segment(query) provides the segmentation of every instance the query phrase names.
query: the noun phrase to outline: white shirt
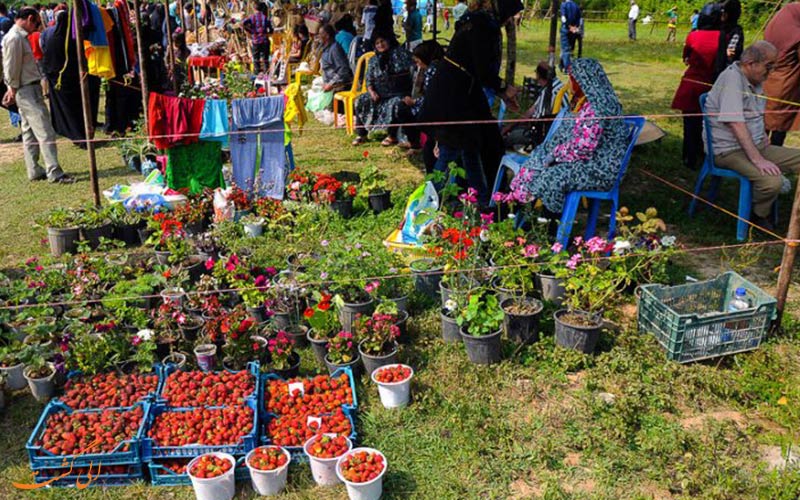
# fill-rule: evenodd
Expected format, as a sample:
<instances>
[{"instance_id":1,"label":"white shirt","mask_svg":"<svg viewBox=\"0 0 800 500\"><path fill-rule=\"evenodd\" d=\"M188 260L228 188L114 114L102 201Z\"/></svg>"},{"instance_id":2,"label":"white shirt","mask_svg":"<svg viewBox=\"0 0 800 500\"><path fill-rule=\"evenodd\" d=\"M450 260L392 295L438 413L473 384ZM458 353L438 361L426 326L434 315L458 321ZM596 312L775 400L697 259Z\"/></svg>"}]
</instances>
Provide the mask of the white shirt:
<instances>
[{"instance_id":1,"label":"white shirt","mask_svg":"<svg viewBox=\"0 0 800 500\"><path fill-rule=\"evenodd\" d=\"M639 7L637 4L633 4L630 9L629 11L628 18L634 20L638 19L639 11Z\"/></svg>"}]
</instances>

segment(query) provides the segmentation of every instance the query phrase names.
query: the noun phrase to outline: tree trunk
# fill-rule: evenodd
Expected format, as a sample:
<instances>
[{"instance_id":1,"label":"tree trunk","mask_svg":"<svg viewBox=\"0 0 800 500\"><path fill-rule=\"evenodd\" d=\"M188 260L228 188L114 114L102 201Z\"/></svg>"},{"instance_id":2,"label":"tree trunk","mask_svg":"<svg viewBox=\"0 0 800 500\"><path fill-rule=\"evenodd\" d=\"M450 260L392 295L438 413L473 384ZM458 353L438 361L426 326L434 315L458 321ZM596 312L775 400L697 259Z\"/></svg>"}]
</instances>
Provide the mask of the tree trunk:
<instances>
[{"instance_id":1,"label":"tree trunk","mask_svg":"<svg viewBox=\"0 0 800 500\"><path fill-rule=\"evenodd\" d=\"M516 23L513 17L505 23L506 39L506 63L505 82L509 85L513 85L515 80L516 60Z\"/></svg>"}]
</instances>

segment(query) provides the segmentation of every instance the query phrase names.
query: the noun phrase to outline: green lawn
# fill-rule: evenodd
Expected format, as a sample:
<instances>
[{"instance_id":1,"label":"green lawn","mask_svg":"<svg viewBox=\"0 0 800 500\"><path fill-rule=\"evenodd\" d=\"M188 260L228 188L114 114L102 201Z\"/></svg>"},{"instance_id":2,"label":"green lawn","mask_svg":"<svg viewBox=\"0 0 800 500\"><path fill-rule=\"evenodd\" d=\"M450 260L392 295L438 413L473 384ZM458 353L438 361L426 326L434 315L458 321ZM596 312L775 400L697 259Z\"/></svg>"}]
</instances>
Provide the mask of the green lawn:
<instances>
[{"instance_id":1,"label":"green lawn","mask_svg":"<svg viewBox=\"0 0 800 500\"><path fill-rule=\"evenodd\" d=\"M360 408L358 428L360 442L384 451L390 464L384 487L386 499L542 498L547 499L794 499L800 496L800 471L770 471L762 458L768 451L795 443L800 418L800 339L795 318L790 314L785 336L771 339L758 352L684 366L667 362L654 340L635 331L635 303L631 297L615 317L619 326L603 336L599 355L584 356L553 347L552 321L545 322L543 340L499 365L485 369L469 364L462 347L442 344L435 310L415 301L411 329L412 343L401 356L417 370L412 405L403 411L384 411L370 382L358 384ZM708 208L692 220L685 215L688 198L642 173L648 170L690 190L696 175L680 165L681 119L670 116L669 104L682 72L681 45L661 43L664 33L640 29L640 42L628 43L624 24L588 25L583 54L602 61L628 113L663 115L651 120L669 133L662 141L636 149L623 189L623 205L640 210L654 205L687 248L735 242L735 221ZM52 206L74 206L91 200L85 153L68 144L58 147L65 170L82 180L71 187L29 183L25 178L20 144L3 144L0 203L5 215L0 223L0 256L10 265L47 250L40 243L44 230L32 228L33 217ZM143 485L107 490L54 490L21 493L9 482L30 480L24 445L42 407L27 394L16 394L0 421L0 498L193 499L192 488L159 488ZM311 123L293 145L299 166L332 171L361 169L363 148L352 148L344 132ZM692 275L708 276L733 267L769 290L774 287L781 248L772 248L759 252L750 250L688 254L678 263ZM407 187L423 179L420 165L374 142L367 148L397 187ZM547 24L527 23L520 34L518 76L531 75L538 61L546 56ZM314 488L307 466L292 466L287 499L346 499L344 488ZM133 177L112 146L98 149L101 190ZM397 212L351 225L364 238L384 238L396 221ZM729 185L720 196L724 206L735 207L735 192ZM791 199L781 199L781 228L785 231ZM7 126L0 128L0 141L7 142L18 133ZM254 493L247 487L236 498L252 498ZM790 306L797 308L796 292L792 290ZM800 145L796 134L789 144Z\"/></svg>"}]
</instances>

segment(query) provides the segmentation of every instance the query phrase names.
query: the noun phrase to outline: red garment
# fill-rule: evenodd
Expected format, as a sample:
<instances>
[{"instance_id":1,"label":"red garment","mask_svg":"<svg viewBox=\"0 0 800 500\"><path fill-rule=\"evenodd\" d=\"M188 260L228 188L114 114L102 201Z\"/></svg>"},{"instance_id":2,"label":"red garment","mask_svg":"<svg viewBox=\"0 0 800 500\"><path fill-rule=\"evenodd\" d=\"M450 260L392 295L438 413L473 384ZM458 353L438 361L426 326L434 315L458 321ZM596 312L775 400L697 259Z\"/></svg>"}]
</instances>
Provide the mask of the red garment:
<instances>
[{"instance_id":1,"label":"red garment","mask_svg":"<svg viewBox=\"0 0 800 500\"><path fill-rule=\"evenodd\" d=\"M114 0L114 6L117 10L120 20L120 25L123 35L123 43L125 44L128 61L128 68L133 69L137 62L137 53L130 22L128 22L130 18L130 13L127 2L123 0Z\"/></svg>"},{"instance_id":2,"label":"red garment","mask_svg":"<svg viewBox=\"0 0 800 500\"><path fill-rule=\"evenodd\" d=\"M765 123L767 130L785 131L800 130L800 107L795 103L800 102L800 3L790 3L782 8L772 19L768 24L764 33L764 40L773 44L778 51L775 67L768 77L763 86L765 94L772 99L768 100L766 106Z\"/></svg>"},{"instance_id":3,"label":"red garment","mask_svg":"<svg viewBox=\"0 0 800 500\"><path fill-rule=\"evenodd\" d=\"M168 149L173 146L181 144L197 143L202 124L202 118L205 101L201 99L194 99L173 97L151 92L148 105L148 136L158 149Z\"/></svg>"},{"instance_id":4,"label":"red garment","mask_svg":"<svg viewBox=\"0 0 800 500\"><path fill-rule=\"evenodd\" d=\"M676 92L671 107L687 113L696 113L700 112L699 98L701 94L709 92L714 82L714 66L719 40L719 31L696 30L689 33L686 40L683 53L684 60L688 61L688 65Z\"/></svg>"},{"instance_id":5,"label":"red garment","mask_svg":"<svg viewBox=\"0 0 800 500\"><path fill-rule=\"evenodd\" d=\"M40 61L43 57L43 54L40 43L40 38L41 32L37 31L32 33L28 35L28 40L31 45L34 58L36 61Z\"/></svg>"}]
</instances>

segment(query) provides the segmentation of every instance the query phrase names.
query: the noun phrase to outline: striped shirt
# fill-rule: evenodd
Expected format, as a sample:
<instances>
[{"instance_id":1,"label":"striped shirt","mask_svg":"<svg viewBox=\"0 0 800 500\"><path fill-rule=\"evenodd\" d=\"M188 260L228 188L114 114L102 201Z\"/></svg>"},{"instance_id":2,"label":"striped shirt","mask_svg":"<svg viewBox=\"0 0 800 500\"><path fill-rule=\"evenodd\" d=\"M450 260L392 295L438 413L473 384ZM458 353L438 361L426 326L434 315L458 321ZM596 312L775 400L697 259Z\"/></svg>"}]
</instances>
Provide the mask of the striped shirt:
<instances>
[{"instance_id":1,"label":"striped shirt","mask_svg":"<svg viewBox=\"0 0 800 500\"><path fill-rule=\"evenodd\" d=\"M245 20L243 23L244 29L252 35L252 43L256 45L266 43L268 39L267 35L274 32L272 24L268 17L261 12L256 12Z\"/></svg>"}]
</instances>

